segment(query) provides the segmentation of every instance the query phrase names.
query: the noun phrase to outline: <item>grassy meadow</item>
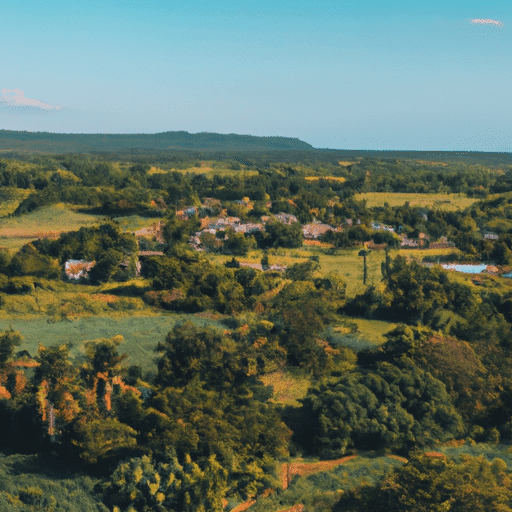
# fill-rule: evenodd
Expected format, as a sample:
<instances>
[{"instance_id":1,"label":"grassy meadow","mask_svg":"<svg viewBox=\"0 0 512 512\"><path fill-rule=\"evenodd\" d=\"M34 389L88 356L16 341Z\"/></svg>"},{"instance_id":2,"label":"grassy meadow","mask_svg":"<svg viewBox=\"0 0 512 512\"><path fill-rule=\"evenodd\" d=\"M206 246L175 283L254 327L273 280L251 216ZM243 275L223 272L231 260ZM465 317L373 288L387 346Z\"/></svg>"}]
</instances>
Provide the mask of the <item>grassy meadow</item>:
<instances>
[{"instance_id":1,"label":"grassy meadow","mask_svg":"<svg viewBox=\"0 0 512 512\"><path fill-rule=\"evenodd\" d=\"M83 470L53 455L49 454L32 454L28 455L16 454L10 455L0 454L0 510L7 511L25 511L92 512L108 512L109 510L101 501L94 488L101 480L83 474Z\"/></svg>"},{"instance_id":2,"label":"grassy meadow","mask_svg":"<svg viewBox=\"0 0 512 512\"><path fill-rule=\"evenodd\" d=\"M16 350L27 350L33 357L37 352L39 342L45 346L56 346L67 343L71 345L71 356L78 365L83 360L85 353L84 342L101 338L110 338L117 335L123 336L125 342L119 346L119 353L127 353L126 365L140 365L146 373L156 371L156 362L160 354L155 350L159 342L163 342L169 332L178 323L189 320L199 326L211 326L221 329L225 327L218 322L192 314L183 314L163 313L158 315L143 315L125 316L114 318L104 316L81 318L73 321L67 320L52 322L46 317L25 317L5 319L0 319L0 333L10 328L20 331L24 339L21 345Z\"/></svg>"},{"instance_id":3,"label":"grassy meadow","mask_svg":"<svg viewBox=\"0 0 512 512\"><path fill-rule=\"evenodd\" d=\"M448 211L464 210L480 199L474 198L469 198L464 194L438 194L416 193L399 193L377 192L369 192L357 194L353 197L359 201L366 200L368 208L378 207L382 207L387 203L392 207L402 206L407 202L413 207L422 207L432 209L438 209Z\"/></svg>"},{"instance_id":4,"label":"grassy meadow","mask_svg":"<svg viewBox=\"0 0 512 512\"><path fill-rule=\"evenodd\" d=\"M246 169L242 165L240 170L232 169L228 167L222 167L218 165L218 162L212 161L199 161L200 166L190 167L186 169L178 169L172 168L168 169L164 169L157 167L151 167L147 174L174 172L177 172L183 174L203 174L207 176L219 175L222 176L231 176L244 179L242 178L259 175L258 170L252 170Z\"/></svg>"},{"instance_id":5,"label":"grassy meadow","mask_svg":"<svg viewBox=\"0 0 512 512\"><path fill-rule=\"evenodd\" d=\"M272 386L273 395L270 401L283 406L287 406L300 407L299 400L305 397L311 384L311 376L299 369L290 368L283 370L278 370L264 375L260 377L260 381L266 386Z\"/></svg>"},{"instance_id":6,"label":"grassy meadow","mask_svg":"<svg viewBox=\"0 0 512 512\"><path fill-rule=\"evenodd\" d=\"M21 202L29 196L33 191L26 189L21 189L10 187L0 187L0 217L6 216L14 212Z\"/></svg>"},{"instance_id":7,"label":"grassy meadow","mask_svg":"<svg viewBox=\"0 0 512 512\"><path fill-rule=\"evenodd\" d=\"M352 296L364 292L365 288L363 284L363 258L357 255L361 248L349 249L338 249L335 254L330 254L329 250L321 249L314 247L305 247L296 249L272 249L268 251L270 264L289 266L307 261L313 255L319 256L320 272L325 273L332 271L338 272L347 284L347 295ZM385 251L373 251L367 258L368 278L367 284L378 285L382 278L381 271L381 264L385 259ZM245 257L237 257L240 262L259 263L265 253L261 250L253 250ZM210 254L206 256L218 265L230 260L233 256ZM391 251L391 256L395 257L395 252Z\"/></svg>"},{"instance_id":8,"label":"grassy meadow","mask_svg":"<svg viewBox=\"0 0 512 512\"><path fill-rule=\"evenodd\" d=\"M0 246L11 251L16 251L29 242L40 237L57 236L61 233L78 230L82 226L86 227L101 223L105 216L100 214L87 213L86 209L75 205L67 205L63 203L43 207L19 217L6 217L0 218ZM143 217L139 215L115 217L124 231L135 231L151 225L161 219Z\"/></svg>"}]
</instances>

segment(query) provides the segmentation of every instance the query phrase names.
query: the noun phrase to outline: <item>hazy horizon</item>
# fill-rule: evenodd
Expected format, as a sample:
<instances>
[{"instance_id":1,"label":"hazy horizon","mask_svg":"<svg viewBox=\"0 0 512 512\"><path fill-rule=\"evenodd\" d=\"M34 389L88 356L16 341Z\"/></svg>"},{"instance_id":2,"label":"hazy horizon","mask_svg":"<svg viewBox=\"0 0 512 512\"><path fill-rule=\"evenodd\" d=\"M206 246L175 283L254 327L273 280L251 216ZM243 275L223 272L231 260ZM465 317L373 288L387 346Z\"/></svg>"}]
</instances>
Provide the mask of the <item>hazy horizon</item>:
<instances>
[{"instance_id":1,"label":"hazy horizon","mask_svg":"<svg viewBox=\"0 0 512 512\"><path fill-rule=\"evenodd\" d=\"M8 130L81 134L149 134L178 131L299 138L317 148L364 150L407 150L511 152L512 76L512 40L510 8L496 2L433 2L424 5L401 2L349 2L322 0L315 2L281 0L244 4L230 0L221 0L205 7L196 0L175 8L160 0L146 2L143 8L134 0L86 3L58 0L46 5L29 0L21 4L12 3L2 8L3 77L0 83L0 128Z\"/></svg>"}]
</instances>

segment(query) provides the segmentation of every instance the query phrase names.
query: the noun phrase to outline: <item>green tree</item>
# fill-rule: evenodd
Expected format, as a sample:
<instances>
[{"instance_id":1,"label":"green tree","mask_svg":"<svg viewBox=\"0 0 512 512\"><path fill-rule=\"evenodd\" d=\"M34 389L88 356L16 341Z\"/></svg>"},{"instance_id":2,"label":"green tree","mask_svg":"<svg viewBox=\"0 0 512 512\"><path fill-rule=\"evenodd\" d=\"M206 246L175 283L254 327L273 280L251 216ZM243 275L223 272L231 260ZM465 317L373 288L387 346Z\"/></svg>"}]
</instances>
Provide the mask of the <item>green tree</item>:
<instances>
[{"instance_id":1,"label":"green tree","mask_svg":"<svg viewBox=\"0 0 512 512\"><path fill-rule=\"evenodd\" d=\"M237 367L236 358L232 352L226 350L226 343L221 334L213 328L200 328L188 321L175 326L173 330L168 334L165 343L166 350L158 365L158 372L157 383L162 386L184 386L195 377L204 382L222 387L227 383L232 383L243 376L242 369Z\"/></svg>"},{"instance_id":2,"label":"green tree","mask_svg":"<svg viewBox=\"0 0 512 512\"><path fill-rule=\"evenodd\" d=\"M433 444L462 434L462 421L453 406L443 384L427 373L414 367L410 362L399 367L389 363L381 362L373 369L353 372L336 382L325 383L310 389L303 403L302 419L308 426L301 441L325 458L337 458L353 448L366 450L385 449L406 450L414 446Z\"/></svg>"},{"instance_id":3,"label":"green tree","mask_svg":"<svg viewBox=\"0 0 512 512\"><path fill-rule=\"evenodd\" d=\"M264 247L274 247L297 248L302 246L303 240L303 235L301 223L295 222L289 225L277 221L266 223L264 235L260 245Z\"/></svg>"},{"instance_id":4,"label":"green tree","mask_svg":"<svg viewBox=\"0 0 512 512\"><path fill-rule=\"evenodd\" d=\"M23 339L19 331L16 331L11 328L3 332L0 336L0 368L1 370L12 357L14 353L15 347L19 346Z\"/></svg>"},{"instance_id":5,"label":"green tree","mask_svg":"<svg viewBox=\"0 0 512 512\"><path fill-rule=\"evenodd\" d=\"M506 463L501 459L494 459L491 463L482 457L463 455L461 463L456 463L439 452L419 453L411 455L409 462L386 478L374 488L364 487L345 494L334 509L337 512L348 510L353 512L371 510L377 512L391 511L406 512L413 510L423 512L470 511L483 512L511 512L512 482Z\"/></svg>"},{"instance_id":6,"label":"green tree","mask_svg":"<svg viewBox=\"0 0 512 512\"><path fill-rule=\"evenodd\" d=\"M10 263L8 273L13 276L22 276L29 275L46 278L53 279L60 277L61 272L58 261L48 256L39 253L33 244L27 244L21 248L19 252L15 254Z\"/></svg>"},{"instance_id":7,"label":"green tree","mask_svg":"<svg viewBox=\"0 0 512 512\"><path fill-rule=\"evenodd\" d=\"M126 354L120 355L117 350L120 344L124 341L122 336L118 335L111 338L103 338L85 343L85 351L87 359L84 367L92 376L100 372L110 378L120 374L121 370L121 362L127 358Z\"/></svg>"},{"instance_id":8,"label":"green tree","mask_svg":"<svg viewBox=\"0 0 512 512\"><path fill-rule=\"evenodd\" d=\"M135 458L118 466L111 477L105 493L106 500L111 506L120 507L122 511L135 510L144 510L196 512L223 512L222 500L227 490L227 471L212 457L200 465L195 462L187 455L181 465L175 455L165 462L155 463L149 457Z\"/></svg>"},{"instance_id":9,"label":"green tree","mask_svg":"<svg viewBox=\"0 0 512 512\"><path fill-rule=\"evenodd\" d=\"M122 261L123 255L121 252L113 250L109 250L102 255L89 272L89 277L94 283L105 282L109 282L110 280L119 269L119 265Z\"/></svg>"},{"instance_id":10,"label":"green tree","mask_svg":"<svg viewBox=\"0 0 512 512\"><path fill-rule=\"evenodd\" d=\"M224 242L224 253L229 254L236 256L246 256L251 246L254 239L248 238L247 239L243 233L236 233L233 229L229 228L227 230L227 238Z\"/></svg>"},{"instance_id":11,"label":"green tree","mask_svg":"<svg viewBox=\"0 0 512 512\"><path fill-rule=\"evenodd\" d=\"M137 432L126 424L120 422L114 418L89 418L82 416L73 423L71 428L70 439L71 444L77 449L81 460L88 464L97 464L98 462L109 464L128 454L133 454L134 451L141 452L137 448Z\"/></svg>"},{"instance_id":12,"label":"green tree","mask_svg":"<svg viewBox=\"0 0 512 512\"><path fill-rule=\"evenodd\" d=\"M285 279L291 279L295 281L312 281L315 273L319 271L320 267L319 263L315 261L310 259L302 263L297 263L287 268L285 272Z\"/></svg>"},{"instance_id":13,"label":"green tree","mask_svg":"<svg viewBox=\"0 0 512 512\"><path fill-rule=\"evenodd\" d=\"M367 279L367 263L366 259L369 254L371 254L371 250L362 249L364 250L359 251L358 256L363 257L363 283L365 286Z\"/></svg>"}]
</instances>

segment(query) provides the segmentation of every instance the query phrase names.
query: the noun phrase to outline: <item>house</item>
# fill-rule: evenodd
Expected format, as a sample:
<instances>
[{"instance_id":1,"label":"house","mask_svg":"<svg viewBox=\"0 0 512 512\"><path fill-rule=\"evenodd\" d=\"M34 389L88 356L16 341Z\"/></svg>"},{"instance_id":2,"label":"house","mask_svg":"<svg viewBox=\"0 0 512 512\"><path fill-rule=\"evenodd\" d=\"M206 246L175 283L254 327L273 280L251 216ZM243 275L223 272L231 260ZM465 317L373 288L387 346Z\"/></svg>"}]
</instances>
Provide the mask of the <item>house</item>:
<instances>
[{"instance_id":1,"label":"house","mask_svg":"<svg viewBox=\"0 0 512 512\"><path fill-rule=\"evenodd\" d=\"M499 239L499 235L498 234L493 232L488 231L483 233L483 239L488 240L497 240Z\"/></svg>"},{"instance_id":2,"label":"house","mask_svg":"<svg viewBox=\"0 0 512 512\"><path fill-rule=\"evenodd\" d=\"M295 215L283 213L282 212L280 213L275 215L275 218L281 222L288 225L291 225L292 223L299 222Z\"/></svg>"},{"instance_id":3,"label":"house","mask_svg":"<svg viewBox=\"0 0 512 512\"><path fill-rule=\"evenodd\" d=\"M243 224L239 224L234 228L236 232L240 232L246 234L264 231L264 227L262 223L247 223Z\"/></svg>"},{"instance_id":4,"label":"house","mask_svg":"<svg viewBox=\"0 0 512 512\"><path fill-rule=\"evenodd\" d=\"M429 243L429 248L434 249L448 248L455 247L455 243L448 241L447 237L445 236L441 236L438 241Z\"/></svg>"},{"instance_id":5,"label":"house","mask_svg":"<svg viewBox=\"0 0 512 512\"><path fill-rule=\"evenodd\" d=\"M190 218L191 217L197 214L197 208L193 206L185 209L183 213L184 215Z\"/></svg>"},{"instance_id":6,"label":"house","mask_svg":"<svg viewBox=\"0 0 512 512\"><path fill-rule=\"evenodd\" d=\"M95 266L95 261L75 260L69 260L65 262L65 274L68 279L73 279L77 280L81 278L88 278L88 272Z\"/></svg>"},{"instance_id":7,"label":"house","mask_svg":"<svg viewBox=\"0 0 512 512\"><path fill-rule=\"evenodd\" d=\"M146 238L150 240L154 238L161 244L165 243L163 235L164 222L158 221L150 226L139 230L134 232L133 233L137 239L140 238Z\"/></svg>"},{"instance_id":8,"label":"house","mask_svg":"<svg viewBox=\"0 0 512 512\"><path fill-rule=\"evenodd\" d=\"M318 223L314 223L310 224L306 224L301 227L303 232L304 238L309 239L316 239L323 235L328 231L333 231L332 227L326 224Z\"/></svg>"},{"instance_id":9,"label":"house","mask_svg":"<svg viewBox=\"0 0 512 512\"><path fill-rule=\"evenodd\" d=\"M405 237L402 237L402 240L400 246L403 248L415 248L419 247L419 243L418 241L414 239L410 239Z\"/></svg>"},{"instance_id":10,"label":"house","mask_svg":"<svg viewBox=\"0 0 512 512\"><path fill-rule=\"evenodd\" d=\"M283 272L285 271L287 267L282 265L274 264L273 264L269 266L267 270L270 271L274 271Z\"/></svg>"},{"instance_id":11,"label":"house","mask_svg":"<svg viewBox=\"0 0 512 512\"><path fill-rule=\"evenodd\" d=\"M380 223L374 222L371 223L371 228L375 230L385 230L389 231L394 232L394 228L392 226L386 225Z\"/></svg>"}]
</instances>

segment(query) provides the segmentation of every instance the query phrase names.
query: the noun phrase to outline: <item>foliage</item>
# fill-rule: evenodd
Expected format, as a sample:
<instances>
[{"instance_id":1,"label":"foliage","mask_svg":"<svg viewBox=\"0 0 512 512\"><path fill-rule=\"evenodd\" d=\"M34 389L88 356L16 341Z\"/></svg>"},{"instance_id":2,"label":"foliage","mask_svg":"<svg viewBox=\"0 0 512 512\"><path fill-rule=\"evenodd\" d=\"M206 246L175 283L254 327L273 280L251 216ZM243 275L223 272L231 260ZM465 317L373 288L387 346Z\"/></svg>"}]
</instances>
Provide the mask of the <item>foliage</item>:
<instances>
[{"instance_id":1,"label":"foliage","mask_svg":"<svg viewBox=\"0 0 512 512\"><path fill-rule=\"evenodd\" d=\"M303 238L303 234L301 225L298 221L288 225L278 221L266 223L265 233L263 237L258 241L258 245L263 248L272 247L298 248L302 246Z\"/></svg>"},{"instance_id":2,"label":"foliage","mask_svg":"<svg viewBox=\"0 0 512 512\"><path fill-rule=\"evenodd\" d=\"M85 512L108 512L109 510L101 501L101 496L97 495L94 488L99 479L82 474L79 468L49 454L41 454L25 455L0 455L0 509L5 511L34 512L50 511L59 512L74 512L78 510Z\"/></svg>"},{"instance_id":3,"label":"foliage","mask_svg":"<svg viewBox=\"0 0 512 512\"><path fill-rule=\"evenodd\" d=\"M33 276L51 279L60 278L61 271L57 260L46 255L39 253L36 249L33 244L27 244L17 253L13 257L8 268L8 273L13 276Z\"/></svg>"},{"instance_id":4,"label":"foliage","mask_svg":"<svg viewBox=\"0 0 512 512\"><path fill-rule=\"evenodd\" d=\"M507 466L503 460L499 459L489 462L482 457L465 456L459 465L439 453L417 453L411 456L409 463L396 470L373 489L366 486L350 492L343 496L334 510L355 512L364 510L381 511L408 511L412 510L441 512L449 510L458 511L466 510L479 511L509 511L512 498L512 480Z\"/></svg>"},{"instance_id":5,"label":"foliage","mask_svg":"<svg viewBox=\"0 0 512 512\"><path fill-rule=\"evenodd\" d=\"M226 472L212 456L202 468L189 457L185 455L183 464L174 456L164 463L156 463L146 456L120 464L112 474L106 492L106 501L114 506L114 510L128 511L133 510L175 511L186 512L223 512L222 499L226 491Z\"/></svg>"},{"instance_id":6,"label":"foliage","mask_svg":"<svg viewBox=\"0 0 512 512\"><path fill-rule=\"evenodd\" d=\"M20 345L23 339L19 331L16 331L11 328L11 329L4 331L0 336L0 368L1 370L12 357L14 353L16 347Z\"/></svg>"},{"instance_id":7,"label":"foliage","mask_svg":"<svg viewBox=\"0 0 512 512\"><path fill-rule=\"evenodd\" d=\"M451 402L443 384L427 373L406 362L400 367L382 361L372 370L359 370L343 377L337 382L325 383L310 389L304 401L301 416L307 426L300 441L327 459L341 456L351 449L387 449L404 450L445 440L462 434L462 422Z\"/></svg>"},{"instance_id":8,"label":"foliage","mask_svg":"<svg viewBox=\"0 0 512 512\"><path fill-rule=\"evenodd\" d=\"M99 462L106 464L110 463L109 459L116 461L122 456L133 454L134 450L137 446L136 431L127 425L114 418L97 418L93 419L82 416L70 426L72 430L70 434L71 444L77 448L81 460L88 464L95 464Z\"/></svg>"},{"instance_id":9,"label":"foliage","mask_svg":"<svg viewBox=\"0 0 512 512\"><path fill-rule=\"evenodd\" d=\"M239 384L243 379L243 371L236 359L236 355L229 351L225 339L215 330L210 328L200 329L190 322L185 322L174 327L165 340L165 346L166 350L164 356L160 359L157 383L164 386L184 386L197 377L203 382L207 382L209 386L220 387Z\"/></svg>"},{"instance_id":10,"label":"foliage","mask_svg":"<svg viewBox=\"0 0 512 512\"><path fill-rule=\"evenodd\" d=\"M290 432L280 419L274 407L256 399L255 395L256 387L250 392L247 386L239 386L228 391L220 391L207 389L206 385L195 380L183 388L166 387L158 391L154 398L140 429L143 433L143 438L149 445L156 456L163 458L169 446L173 446L180 457L188 453L195 460L215 454L220 464L227 469L235 487L234 490L253 496L257 491L276 484L272 472L275 458L286 455Z\"/></svg>"}]
</instances>

